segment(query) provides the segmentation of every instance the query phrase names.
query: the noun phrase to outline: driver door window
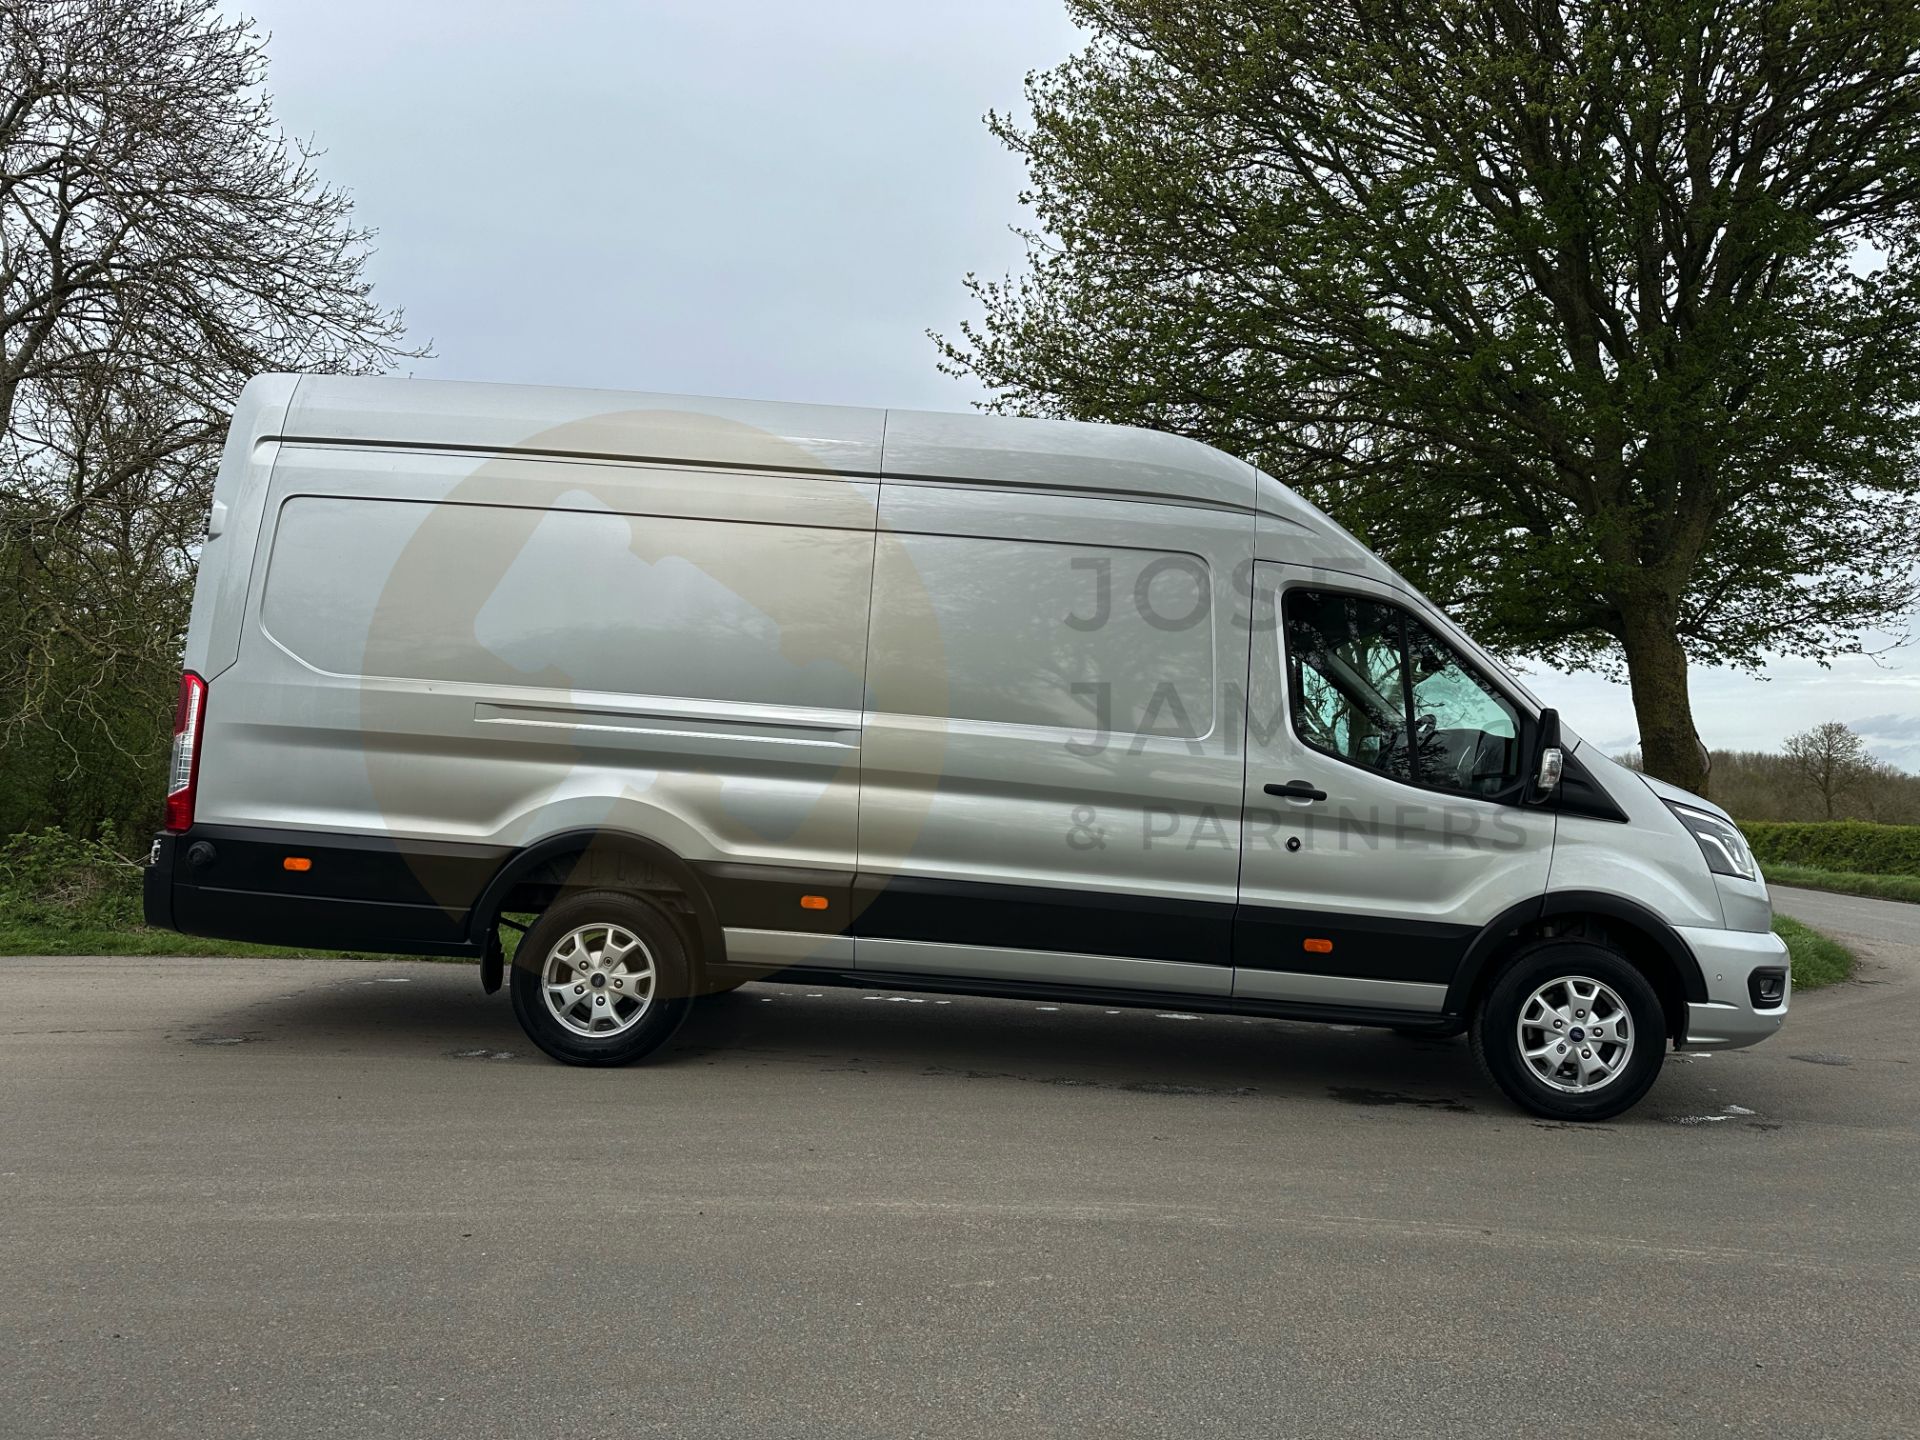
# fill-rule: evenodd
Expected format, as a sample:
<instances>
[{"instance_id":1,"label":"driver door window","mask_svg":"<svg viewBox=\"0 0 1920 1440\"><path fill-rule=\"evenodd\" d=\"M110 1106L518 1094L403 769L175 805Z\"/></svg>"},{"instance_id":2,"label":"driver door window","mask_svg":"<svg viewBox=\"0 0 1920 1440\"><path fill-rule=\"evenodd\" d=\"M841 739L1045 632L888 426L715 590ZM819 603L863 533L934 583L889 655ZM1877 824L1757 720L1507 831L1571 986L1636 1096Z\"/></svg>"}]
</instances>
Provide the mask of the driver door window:
<instances>
[{"instance_id":1,"label":"driver door window","mask_svg":"<svg viewBox=\"0 0 1920 1440\"><path fill-rule=\"evenodd\" d=\"M1402 780L1411 779L1406 734L1407 698L1403 617L1395 607L1355 596L1295 589L1285 596L1285 625L1289 683L1289 707L1295 731L1305 743L1345 761Z\"/></svg>"},{"instance_id":2,"label":"driver door window","mask_svg":"<svg viewBox=\"0 0 1920 1440\"><path fill-rule=\"evenodd\" d=\"M1295 589L1286 592L1284 612L1290 718L1296 733L1308 746L1393 779L1490 797L1516 784L1520 771L1519 712L1515 706L1432 631L1400 607L1352 594Z\"/></svg>"}]
</instances>

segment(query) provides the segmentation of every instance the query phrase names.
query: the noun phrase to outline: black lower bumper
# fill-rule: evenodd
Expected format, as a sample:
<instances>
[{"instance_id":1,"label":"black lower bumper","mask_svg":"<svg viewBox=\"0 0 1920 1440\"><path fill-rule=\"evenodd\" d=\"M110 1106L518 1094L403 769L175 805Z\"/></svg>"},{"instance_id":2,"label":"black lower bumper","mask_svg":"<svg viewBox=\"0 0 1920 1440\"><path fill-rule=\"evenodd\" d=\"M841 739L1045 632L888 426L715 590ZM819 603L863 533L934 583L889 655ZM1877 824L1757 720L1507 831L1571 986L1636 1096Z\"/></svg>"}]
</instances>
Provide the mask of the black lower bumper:
<instances>
[{"instance_id":1,"label":"black lower bumper","mask_svg":"<svg viewBox=\"0 0 1920 1440\"><path fill-rule=\"evenodd\" d=\"M382 838L329 835L322 839L286 831L207 826L155 838L143 883L143 909L147 925L193 935L296 948L478 956L484 947L472 934L473 905L508 854L499 847L400 842Z\"/></svg>"}]
</instances>

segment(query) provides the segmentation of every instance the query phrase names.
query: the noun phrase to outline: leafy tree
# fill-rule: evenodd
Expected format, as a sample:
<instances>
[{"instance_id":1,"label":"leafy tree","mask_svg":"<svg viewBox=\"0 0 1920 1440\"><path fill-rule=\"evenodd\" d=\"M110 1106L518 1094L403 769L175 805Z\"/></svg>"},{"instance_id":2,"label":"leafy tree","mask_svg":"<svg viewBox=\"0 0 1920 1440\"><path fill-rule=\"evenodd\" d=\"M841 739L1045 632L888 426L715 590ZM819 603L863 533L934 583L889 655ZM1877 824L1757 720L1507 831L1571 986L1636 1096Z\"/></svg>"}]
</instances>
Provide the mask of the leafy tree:
<instances>
[{"instance_id":1,"label":"leafy tree","mask_svg":"<svg viewBox=\"0 0 1920 1440\"><path fill-rule=\"evenodd\" d=\"M230 405L247 378L264 370L377 371L405 354L401 316L374 303L364 272L370 236L352 224L348 197L319 181L309 152L278 132L265 91L264 41L249 21L227 17L213 0L0 0L0 572L0 751L9 783L0 789L0 831L55 821L88 831L103 818L137 824L153 807L191 578Z\"/></svg>"},{"instance_id":2,"label":"leafy tree","mask_svg":"<svg viewBox=\"0 0 1920 1440\"><path fill-rule=\"evenodd\" d=\"M1875 776L1875 764L1867 753L1863 739L1842 722L1827 722L1788 738L1783 748L1790 775L1820 800L1826 821L1835 818L1835 802Z\"/></svg>"},{"instance_id":3,"label":"leafy tree","mask_svg":"<svg viewBox=\"0 0 1920 1440\"><path fill-rule=\"evenodd\" d=\"M1026 274L998 282L967 279L985 314L941 347L943 368L979 377L1002 409L1147 425L1191 434L1241 454L1322 504L1500 650L1569 665L1626 666L1649 771L1697 790L1706 780L1688 698L1688 661L1756 666L1767 652L1829 657L1913 603L1920 362L1920 6L1891 0L1069 0L1092 39L1081 55L1028 80L1031 123L990 114L991 131L1026 162L1034 213Z\"/></svg>"}]
</instances>

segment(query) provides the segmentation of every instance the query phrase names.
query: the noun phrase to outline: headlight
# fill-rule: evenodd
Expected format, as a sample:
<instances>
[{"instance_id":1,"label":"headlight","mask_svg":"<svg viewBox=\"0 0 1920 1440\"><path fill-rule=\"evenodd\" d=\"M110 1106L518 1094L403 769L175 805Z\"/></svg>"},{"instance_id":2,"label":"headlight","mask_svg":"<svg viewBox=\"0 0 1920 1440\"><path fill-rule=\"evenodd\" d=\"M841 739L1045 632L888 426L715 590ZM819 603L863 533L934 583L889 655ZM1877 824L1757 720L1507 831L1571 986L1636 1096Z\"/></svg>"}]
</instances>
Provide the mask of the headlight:
<instances>
[{"instance_id":1,"label":"headlight","mask_svg":"<svg viewBox=\"0 0 1920 1440\"><path fill-rule=\"evenodd\" d=\"M1710 870L1715 873L1748 880L1757 879L1757 865L1739 829L1729 821L1705 811L1669 801L1668 808L1695 838Z\"/></svg>"}]
</instances>

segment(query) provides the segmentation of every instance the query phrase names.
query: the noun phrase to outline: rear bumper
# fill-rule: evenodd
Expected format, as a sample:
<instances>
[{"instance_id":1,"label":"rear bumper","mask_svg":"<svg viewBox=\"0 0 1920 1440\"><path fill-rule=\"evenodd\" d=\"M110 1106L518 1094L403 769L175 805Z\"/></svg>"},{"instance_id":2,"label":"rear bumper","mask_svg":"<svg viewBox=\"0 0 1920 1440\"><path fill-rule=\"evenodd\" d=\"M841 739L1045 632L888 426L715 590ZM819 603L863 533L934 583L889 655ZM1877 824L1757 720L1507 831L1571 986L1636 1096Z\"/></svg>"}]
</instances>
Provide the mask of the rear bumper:
<instances>
[{"instance_id":1,"label":"rear bumper","mask_svg":"<svg viewBox=\"0 0 1920 1440\"><path fill-rule=\"evenodd\" d=\"M1786 942L1772 932L1679 928L1678 932L1698 960L1708 992L1707 1001L1689 1003L1684 1046L1691 1049L1735 1049L1758 1043L1779 1031L1786 1017L1791 999L1789 957ZM1786 974L1777 1007L1756 1005L1750 982L1755 973L1778 970Z\"/></svg>"},{"instance_id":2,"label":"rear bumper","mask_svg":"<svg viewBox=\"0 0 1920 1440\"><path fill-rule=\"evenodd\" d=\"M393 842L389 839L208 826L155 837L143 881L143 912L147 925L193 935L294 948L476 956L482 951L471 935L472 906L507 854L496 847ZM304 871L284 868L290 854L312 862Z\"/></svg>"}]
</instances>

